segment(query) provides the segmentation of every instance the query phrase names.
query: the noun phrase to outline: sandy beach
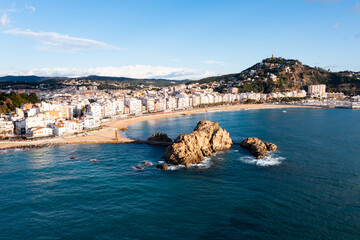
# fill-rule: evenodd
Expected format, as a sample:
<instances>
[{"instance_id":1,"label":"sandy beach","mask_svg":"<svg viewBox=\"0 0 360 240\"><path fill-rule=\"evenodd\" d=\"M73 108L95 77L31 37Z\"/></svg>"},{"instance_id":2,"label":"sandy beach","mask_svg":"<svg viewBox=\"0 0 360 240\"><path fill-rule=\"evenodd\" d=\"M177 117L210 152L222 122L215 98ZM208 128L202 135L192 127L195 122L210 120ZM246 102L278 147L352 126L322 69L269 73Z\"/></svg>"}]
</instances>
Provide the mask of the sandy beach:
<instances>
[{"instance_id":1,"label":"sandy beach","mask_svg":"<svg viewBox=\"0 0 360 240\"><path fill-rule=\"evenodd\" d=\"M132 143L134 140L119 136L116 140L116 131L126 127L134 123L154 119L178 116L199 113L221 111L234 111L241 110L260 109L283 108L318 108L316 107L312 107L293 105L279 105L257 104L240 104L238 105L228 105L204 108L200 108L166 113L156 113L137 116L116 120L109 121L102 124L103 128L102 129L90 132L89 136L77 136L75 135L41 140L16 142L6 141L0 141L0 149L18 148L53 145L70 144L85 144L118 143Z\"/></svg>"}]
</instances>

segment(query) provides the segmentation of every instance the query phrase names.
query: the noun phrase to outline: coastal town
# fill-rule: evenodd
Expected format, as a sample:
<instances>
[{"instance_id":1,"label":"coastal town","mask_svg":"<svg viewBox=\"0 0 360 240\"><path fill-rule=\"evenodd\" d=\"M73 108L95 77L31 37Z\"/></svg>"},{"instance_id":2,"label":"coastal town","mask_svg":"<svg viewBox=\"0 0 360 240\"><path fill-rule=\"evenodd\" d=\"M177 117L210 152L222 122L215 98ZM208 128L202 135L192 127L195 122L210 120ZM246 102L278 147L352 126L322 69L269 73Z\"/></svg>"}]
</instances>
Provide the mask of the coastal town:
<instances>
[{"instance_id":1,"label":"coastal town","mask_svg":"<svg viewBox=\"0 0 360 240\"><path fill-rule=\"evenodd\" d=\"M36 93L41 102L34 104L24 104L12 111L0 115L0 138L4 140L12 140L48 138L65 136L77 134L90 135L92 131L101 129L105 122L124 119L135 116L174 112L214 106L261 103L270 104L285 104L279 100L287 99L286 104L293 105L300 105L328 107L360 108L360 96L347 97L342 93L327 93L325 85L309 85L307 93L305 90L284 92L260 93L248 92L239 94L239 89L235 87L233 82L227 83L226 93L221 93L214 91L222 82L215 82L202 84L196 83L157 88L153 86L144 86L136 90L99 90L96 85L84 86L69 86L65 88L52 91L36 91ZM17 94L27 92L24 90L16 90ZM10 93L14 90L1 90L5 93Z\"/></svg>"}]
</instances>

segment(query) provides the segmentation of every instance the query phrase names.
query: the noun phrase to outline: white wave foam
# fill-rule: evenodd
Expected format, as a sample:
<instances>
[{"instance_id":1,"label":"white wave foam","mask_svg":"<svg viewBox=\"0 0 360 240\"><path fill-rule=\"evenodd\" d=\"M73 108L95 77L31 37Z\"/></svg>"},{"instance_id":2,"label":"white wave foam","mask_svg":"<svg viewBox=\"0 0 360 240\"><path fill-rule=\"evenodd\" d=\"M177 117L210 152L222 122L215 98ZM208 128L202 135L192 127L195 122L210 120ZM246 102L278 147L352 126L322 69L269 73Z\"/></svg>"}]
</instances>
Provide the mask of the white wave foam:
<instances>
[{"instance_id":1,"label":"white wave foam","mask_svg":"<svg viewBox=\"0 0 360 240\"><path fill-rule=\"evenodd\" d=\"M210 167L211 165L211 157L205 157L205 158L202 162L195 164L191 164L187 167L184 165L174 165L168 164L168 170L175 171L187 168L189 169L193 168L206 169ZM166 163L163 161L159 161L159 163Z\"/></svg>"},{"instance_id":2,"label":"white wave foam","mask_svg":"<svg viewBox=\"0 0 360 240\"><path fill-rule=\"evenodd\" d=\"M153 166L153 163L151 162L145 161L137 165L132 167L134 170L143 170L148 167Z\"/></svg>"},{"instance_id":3,"label":"white wave foam","mask_svg":"<svg viewBox=\"0 0 360 240\"><path fill-rule=\"evenodd\" d=\"M137 164L137 166L133 166L132 169L139 171L144 170L144 168L139 166ZM139 168L136 167L138 166Z\"/></svg>"},{"instance_id":4,"label":"white wave foam","mask_svg":"<svg viewBox=\"0 0 360 240\"><path fill-rule=\"evenodd\" d=\"M275 156L272 154L270 154L270 156L263 159L256 159L255 157L251 156L244 156L240 158L241 161L250 164L254 164L258 166L264 167L269 166L273 166L281 164L285 159L284 157Z\"/></svg>"},{"instance_id":5,"label":"white wave foam","mask_svg":"<svg viewBox=\"0 0 360 240\"><path fill-rule=\"evenodd\" d=\"M4 150L0 150L0 154L4 154L11 153L21 152L25 150L23 149L8 149Z\"/></svg>"}]
</instances>

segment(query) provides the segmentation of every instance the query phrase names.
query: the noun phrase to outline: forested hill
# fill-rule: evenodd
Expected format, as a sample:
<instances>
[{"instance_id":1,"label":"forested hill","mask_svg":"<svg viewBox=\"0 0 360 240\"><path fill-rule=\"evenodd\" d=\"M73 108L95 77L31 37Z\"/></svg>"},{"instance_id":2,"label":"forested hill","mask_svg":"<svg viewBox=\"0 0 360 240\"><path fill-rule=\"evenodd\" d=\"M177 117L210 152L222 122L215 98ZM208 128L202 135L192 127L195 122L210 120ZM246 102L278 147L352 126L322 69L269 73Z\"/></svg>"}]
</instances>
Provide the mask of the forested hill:
<instances>
[{"instance_id":1,"label":"forested hill","mask_svg":"<svg viewBox=\"0 0 360 240\"><path fill-rule=\"evenodd\" d=\"M329 91L343 92L347 94L360 94L360 73L346 71L344 72L331 72L331 71L316 67L312 67L302 64L300 61L296 60L280 58L268 58L239 73L207 78L198 81L203 83L216 81L231 82L237 82L241 92L247 92L251 91L258 92L263 92L267 93L275 91L286 91L304 89L309 85L314 84L326 84Z\"/></svg>"},{"instance_id":2,"label":"forested hill","mask_svg":"<svg viewBox=\"0 0 360 240\"><path fill-rule=\"evenodd\" d=\"M17 94L13 93L15 92L9 93L11 94L0 93L0 113L7 113L14 110L19 107L23 104L30 103L38 103L39 101L35 93L25 94L27 93Z\"/></svg>"}]
</instances>

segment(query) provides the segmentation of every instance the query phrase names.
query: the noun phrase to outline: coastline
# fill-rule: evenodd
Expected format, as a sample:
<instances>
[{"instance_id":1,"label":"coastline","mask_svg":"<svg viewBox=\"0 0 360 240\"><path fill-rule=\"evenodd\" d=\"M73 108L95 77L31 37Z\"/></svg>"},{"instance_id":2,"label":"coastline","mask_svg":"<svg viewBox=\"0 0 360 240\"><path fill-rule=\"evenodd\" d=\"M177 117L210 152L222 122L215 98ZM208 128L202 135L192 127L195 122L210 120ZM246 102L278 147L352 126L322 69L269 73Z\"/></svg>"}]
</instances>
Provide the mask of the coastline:
<instances>
[{"instance_id":1,"label":"coastline","mask_svg":"<svg viewBox=\"0 0 360 240\"><path fill-rule=\"evenodd\" d=\"M74 135L62 137L24 142L0 141L0 150L23 148L38 148L50 146L69 144L105 144L128 143L135 143L135 140L119 136L115 140L115 131L125 128L134 123L148 120L194 114L198 113L226 111L233 111L248 110L263 109L286 108L320 108L322 107L295 105L281 105L259 104L239 104L237 105L226 105L210 107L177 111L166 113L162 112L130 117L123 119L113 120L103 123L103 129L93 131L90 136L78 136Z\"/></svg>"}]
</instances>

